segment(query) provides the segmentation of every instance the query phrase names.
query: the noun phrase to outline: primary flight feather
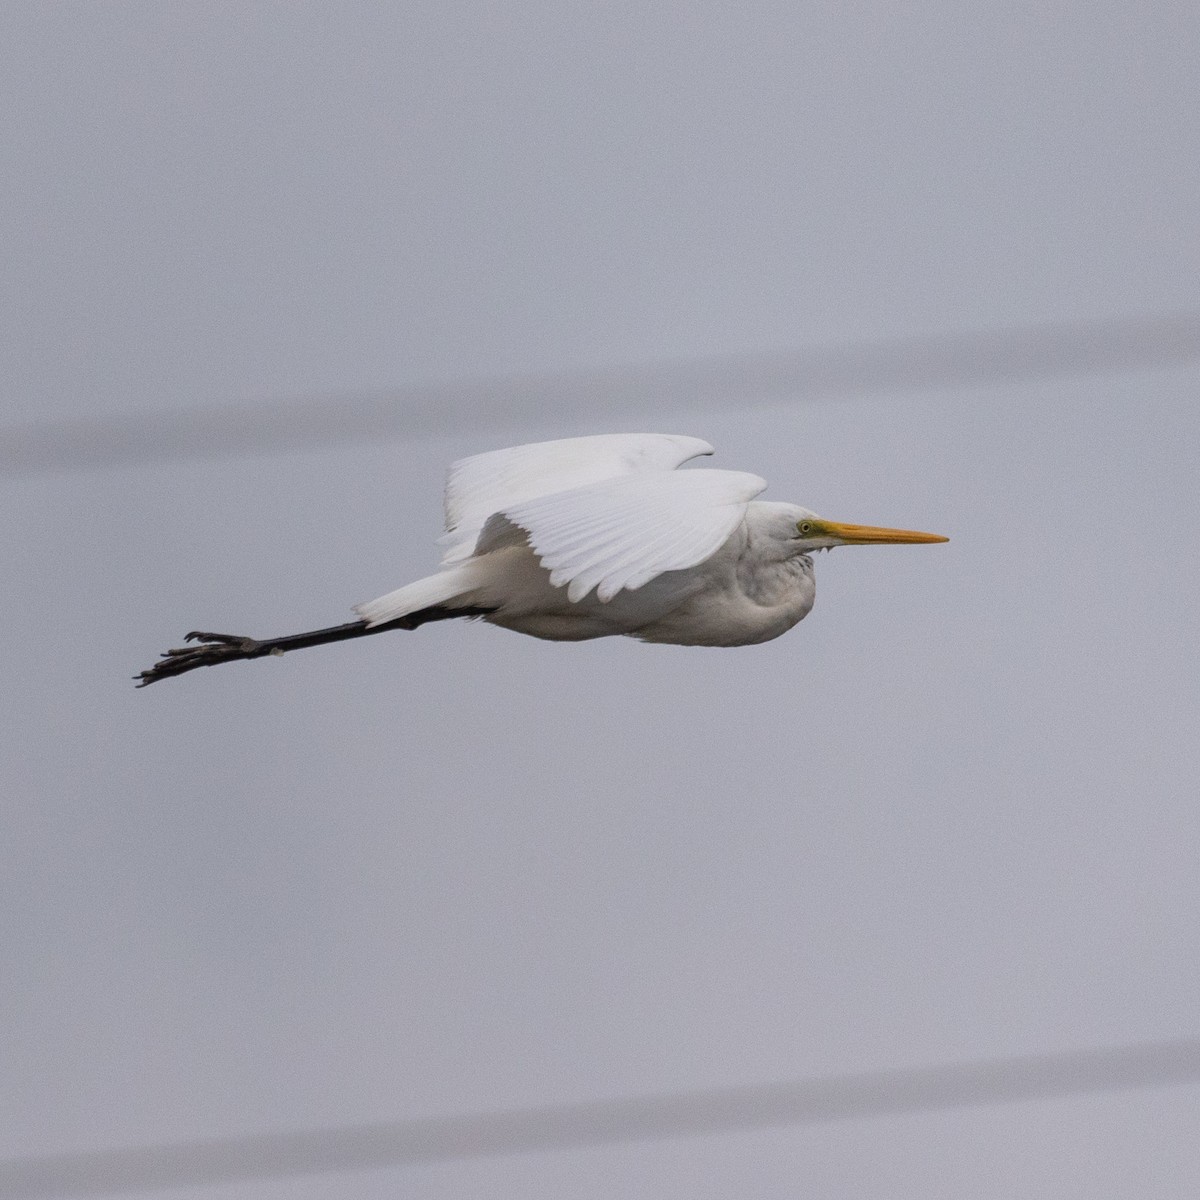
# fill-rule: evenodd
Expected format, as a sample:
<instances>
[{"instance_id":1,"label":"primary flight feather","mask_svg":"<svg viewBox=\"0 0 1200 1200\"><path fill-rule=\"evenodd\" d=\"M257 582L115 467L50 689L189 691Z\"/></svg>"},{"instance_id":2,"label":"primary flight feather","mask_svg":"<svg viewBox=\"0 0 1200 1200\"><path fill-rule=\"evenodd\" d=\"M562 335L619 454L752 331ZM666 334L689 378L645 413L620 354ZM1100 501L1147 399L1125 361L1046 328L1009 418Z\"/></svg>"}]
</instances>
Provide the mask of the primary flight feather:
<instances>
[{"instance_id":1,"label":"primary flight feather","mask_svg":"<svg viewBox=\"0 0 1200 1200\"><path fill-rule=\"evenodd\" d=\"M796 505L755 500L767 485L759 476L726 470L676 470L690 460L714 451L700 439L670 435L622 434L566 439L496 450L459 461L449 469L445 495L445 551L440 571L356 608L357 622L268 640L209 633L187 634L190 645L169 651L137 678L140 686L202 666L269 655L453 617L472 617L547 640L579 640L616 635L683 645L734 646L767 641L787 631L811 610L815 592L811 552L847 544L944 542L942 535L832 522Z\"/></svg>"}]
</instances>

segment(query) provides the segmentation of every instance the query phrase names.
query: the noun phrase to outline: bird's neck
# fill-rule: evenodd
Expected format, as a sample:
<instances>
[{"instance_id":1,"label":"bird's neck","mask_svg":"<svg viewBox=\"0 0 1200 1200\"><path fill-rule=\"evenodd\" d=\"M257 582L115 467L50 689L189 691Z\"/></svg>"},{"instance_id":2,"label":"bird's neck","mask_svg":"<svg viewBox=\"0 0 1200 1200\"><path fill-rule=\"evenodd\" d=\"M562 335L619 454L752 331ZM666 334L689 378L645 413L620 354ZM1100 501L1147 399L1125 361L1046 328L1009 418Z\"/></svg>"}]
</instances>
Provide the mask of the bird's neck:
<instances>
[{"instance_id":1,"label":"bird's neck","mask_svg":"<svg viewBox=\"0 0 1200 1200\"><path fill-rule=\"evenodd\" d=\"M796 598L798 593L810 599L815 589L812 559L807 553L776 561L752 565L740 563L739 580L742 591L748 598L761 605L771 606Z\"/></svg>"}]
</instances>

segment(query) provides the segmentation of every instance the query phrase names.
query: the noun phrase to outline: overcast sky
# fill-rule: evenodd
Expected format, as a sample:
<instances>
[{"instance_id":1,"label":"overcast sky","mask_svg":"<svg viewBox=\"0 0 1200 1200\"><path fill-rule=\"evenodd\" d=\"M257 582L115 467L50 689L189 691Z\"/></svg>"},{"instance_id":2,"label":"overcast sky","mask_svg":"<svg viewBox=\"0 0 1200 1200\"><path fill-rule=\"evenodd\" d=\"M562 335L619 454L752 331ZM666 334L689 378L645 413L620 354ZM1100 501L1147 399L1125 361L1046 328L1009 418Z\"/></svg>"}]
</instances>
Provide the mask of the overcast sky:
<instances>
[{"instance_id":1,"label":"overcast sky","mask_svg":"<svg viewBox=\"0 0 1200 1200\"><path fill-rule=\"evenodd\" d=\"M0 1156L14 1156L485 1110L1200 1035L1199 366L726 411L646 403L635 419L566 396L526 425L477 433L458 416L433 437L307 452L2 481L0 759ZM8 4L0 14L0 381L5 423L377 389L464 377L1200 309L1200 12L1194 4L772 4ZM431 569L446 462L498 444L626 427L701 435L718 446L716 465L764 474L770 492L836 519L939 530L949 546L847 549L818 559L815 611L782 641L736 650L538 642L484 626L453 623L195 674L138 692L128 678L192 627L276 635L350 619L349 608ZM170 1193L174 1197L671 1197L1176 1197L1200 1188L1200 1086Z\"/></svg>"}]
</instances>

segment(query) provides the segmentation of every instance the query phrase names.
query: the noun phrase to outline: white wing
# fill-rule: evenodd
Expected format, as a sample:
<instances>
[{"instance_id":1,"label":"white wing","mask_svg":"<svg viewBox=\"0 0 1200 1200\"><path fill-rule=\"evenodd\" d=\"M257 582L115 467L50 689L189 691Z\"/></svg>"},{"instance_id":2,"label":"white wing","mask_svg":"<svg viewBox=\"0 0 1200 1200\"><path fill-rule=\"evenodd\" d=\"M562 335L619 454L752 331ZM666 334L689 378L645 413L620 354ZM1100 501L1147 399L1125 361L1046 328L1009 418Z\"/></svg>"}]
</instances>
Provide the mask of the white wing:
<instances>
[{"instance_id":1,"label":"white wing","mask_svg":"<svg viewBox=\"0 0 1200 1200\"><path fill-rule=\"evenodd\" d=\"M767 486L764 480L752 474L717 470L661 471L631 475L536 498L504 509L487 520L476 550L481 555L524 535L556 587L567 584L569 601L578 602L596 587L598 600L605 603L623 589L635 590L662 573L696 566L715 554L741 523L749 502Z\"/></svg>"},{"instance_id":2,"label":"white wing","mask_svg":"<svg viewBox=\"0 0 1200 1200\"><path fill-rule=\"evenodd\" d=\"M672 470L694 457L713 454L713 447L700 439L684 436L645 434L620 434L573 438L518 446L477 455L455 462L449 469L445 493L446 534L439 541L450 546L442 560L448 564L470 557L483 526L491 515L535 498L638 472Z\"/></svg>"}]
</instances>

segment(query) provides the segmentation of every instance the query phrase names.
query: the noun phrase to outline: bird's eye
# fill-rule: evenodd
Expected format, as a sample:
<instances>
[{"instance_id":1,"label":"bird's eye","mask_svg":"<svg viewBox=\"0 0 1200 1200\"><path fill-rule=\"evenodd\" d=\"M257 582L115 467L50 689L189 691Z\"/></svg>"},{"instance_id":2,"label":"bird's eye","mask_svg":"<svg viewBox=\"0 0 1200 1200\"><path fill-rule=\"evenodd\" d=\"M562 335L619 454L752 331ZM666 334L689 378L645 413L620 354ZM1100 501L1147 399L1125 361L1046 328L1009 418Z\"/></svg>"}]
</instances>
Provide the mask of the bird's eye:
<instances>
[{"instance_id":1,"label":"bird's eye","mask_svg":"<svg viewBox=\"0 0 1200 1200\"><path fill-rule=\"evenodd\" d=\"M798 530L801 535L809 535L813 530L813 526L811 522L807 521L803 521L798 524Z\"/></svg>"}]
</instances>

